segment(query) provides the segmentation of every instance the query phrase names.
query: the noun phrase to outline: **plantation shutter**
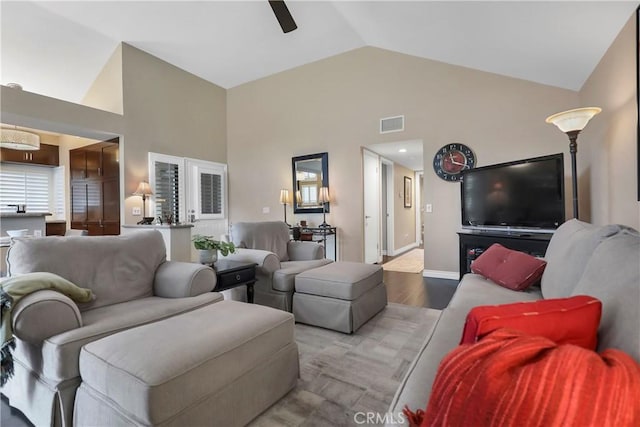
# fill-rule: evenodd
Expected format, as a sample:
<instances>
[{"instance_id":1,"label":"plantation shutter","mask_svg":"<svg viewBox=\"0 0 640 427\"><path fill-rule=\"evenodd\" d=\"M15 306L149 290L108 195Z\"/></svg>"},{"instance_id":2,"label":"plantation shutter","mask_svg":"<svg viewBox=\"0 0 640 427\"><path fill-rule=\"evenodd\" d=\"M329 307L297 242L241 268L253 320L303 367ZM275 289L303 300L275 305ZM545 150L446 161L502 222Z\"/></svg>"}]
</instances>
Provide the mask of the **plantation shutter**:
<instances>
[{"instance_id":1,"label":"plantation shutter","mask_svg":"<svg viewBox=\"0 0 640 427\"><path fill-rule=\"evenodd\" d=\"M180 201L179 196L179 165L177 164L155 161L155 197L156 207L155 211L157 216L161 216L163 221L167 215L172 215L175 222L179 219L179 205Z\"/></svg>"},{"instance_id":2,"label":"plantation shutter","mask_svg":"<svg viewBox=\"0 0 640 427\"><path fill-rule=\"evenodd\" d=\"M200 208L202 214L221 214L223 206L222 199L222 178L220 174L206 173L200 173Z\"/></svg>"},{"instance_id":3,"label":"plantation shutter","mask_svg":"<svg viewBox=\"0 0 640 427\"><path fill-rule=\"evenodd\" d=\"M8 205L13 204L26 204L27 212L53 212L50 199L51 189L51 173L50 169L37 166L23 165L4 165L0 171L0 212L5 213L16 212L16 208Z\"/></svg>"}]
</instances>

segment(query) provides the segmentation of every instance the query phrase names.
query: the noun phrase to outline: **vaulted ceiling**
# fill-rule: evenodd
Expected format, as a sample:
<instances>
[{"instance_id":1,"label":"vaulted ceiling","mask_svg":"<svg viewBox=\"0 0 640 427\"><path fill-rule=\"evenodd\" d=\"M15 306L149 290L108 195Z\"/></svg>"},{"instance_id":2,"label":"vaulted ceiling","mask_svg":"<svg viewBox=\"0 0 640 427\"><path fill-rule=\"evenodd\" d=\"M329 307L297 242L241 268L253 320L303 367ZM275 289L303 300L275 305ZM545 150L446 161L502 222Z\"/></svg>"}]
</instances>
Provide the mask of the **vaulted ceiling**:
<instances>
[{"instance_id":1,"label":"vaulted ceiling","mask_svg":"<svg viewBox=\"0 0 640 427\"><path fill-rule=\"evenodd\" d=\"M254 1L4 1L0 3L1 25L1 83L19 82L26 90L75 102L80 101L118 44L123 41L220 86L229 88L298 66L364 46L373 46L476 69L578 91L638 5L637 1L500 2L422 1L287 1L288 6L299 28L294 32L283 34L266 0Z\"/></svg>"}]
</instances>

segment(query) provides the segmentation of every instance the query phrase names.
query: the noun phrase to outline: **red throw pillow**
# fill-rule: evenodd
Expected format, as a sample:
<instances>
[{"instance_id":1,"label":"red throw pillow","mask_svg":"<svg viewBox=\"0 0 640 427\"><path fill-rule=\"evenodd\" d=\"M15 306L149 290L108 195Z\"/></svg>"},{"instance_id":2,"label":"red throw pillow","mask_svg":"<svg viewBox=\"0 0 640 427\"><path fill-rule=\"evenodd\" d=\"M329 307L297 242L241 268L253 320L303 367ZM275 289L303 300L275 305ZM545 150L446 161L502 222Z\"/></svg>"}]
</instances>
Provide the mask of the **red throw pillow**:
<instances>
[{"instance_id":1,"label":"red throw pillow","mask_svg":"<svg viewBox=\"0 0 640 427\"><path fill-rule=\"evenodd\" d=\"M471 271L481 275L493 281L499 285L514 290L523 290L539 281L546 265L546 261L532 256L522 252L509 249L497 243L491 246L474 261L471 265Z\"/></svg>"},{"instance_id":2,"label":"red throw pillow","mask_svg":"<svg viewBox=\"0 0 640 427\"><path fill-rule=\"evenodd\" d=\"M598 299L583 295L579 295L569 298L551 299L491 306L479 306L472 309L467 315L460 344L474 343L486 335L500 328L507 328L521 331L530 335L538 335L543 336L559 344L573 344L591 350L595 350L597 345L597 332L601 318L602 304Z\"/></svg>"},{"instance_id":3,"label":"red throw pillow","mask_svg":"<svg viewBox=\"0 0 640 427\"><path fill-rule=\"evenodd\" d=\"M600 354L573 345L558 345L543 337L527 336L515 331L502 329L494 332L476 344L459 346L447 355L440 364L426 412L420 421L422 426L578 426L640 426L640 365L622 351L609 349Z\"/></svg>"}]
</instances>

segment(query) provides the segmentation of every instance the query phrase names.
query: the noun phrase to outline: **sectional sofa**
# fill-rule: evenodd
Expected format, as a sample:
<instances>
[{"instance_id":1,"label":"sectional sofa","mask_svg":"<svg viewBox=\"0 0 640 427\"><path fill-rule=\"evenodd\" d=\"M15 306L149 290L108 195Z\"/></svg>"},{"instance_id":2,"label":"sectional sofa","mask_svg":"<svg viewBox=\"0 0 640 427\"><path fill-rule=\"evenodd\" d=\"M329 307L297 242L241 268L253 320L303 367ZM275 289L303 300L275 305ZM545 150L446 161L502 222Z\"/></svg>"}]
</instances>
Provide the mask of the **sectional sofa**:
<instances>
[{"instance_id":1,"label":"sectional sofa","mask_svg":"<svg viewBox=\"0 0 640 427\"><path fill-rule=\"evenodd\" d=\"M445 355L457 346L460 341L466 317L471 308L481 305L493 305L552 298L561 298L576 295L589 295L602 301L602 316L598 333L598 351L608 348L616 348L624 351L640 362L640 253L640 235L637 231L618 225L596 226L573 219L568 221L558 228L551 240L545 255L547 265L542 277L541 286L518 292L504 288L477 274L468 274L463 277L448 307L444 309L433 331L427 338L396 393L389 410L393 414L400 414L405 404L414 411L426 407L440 362Z\"/></svg>"}]
</instances>

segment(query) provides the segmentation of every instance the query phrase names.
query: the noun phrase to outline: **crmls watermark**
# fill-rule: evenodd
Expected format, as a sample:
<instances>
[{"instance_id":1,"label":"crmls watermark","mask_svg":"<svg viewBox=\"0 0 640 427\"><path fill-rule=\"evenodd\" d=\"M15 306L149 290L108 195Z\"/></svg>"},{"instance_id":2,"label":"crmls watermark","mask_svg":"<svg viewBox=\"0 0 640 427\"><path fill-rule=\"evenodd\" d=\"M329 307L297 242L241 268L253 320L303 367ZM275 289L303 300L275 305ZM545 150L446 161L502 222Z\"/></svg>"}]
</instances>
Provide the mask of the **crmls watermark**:
<instances>
[{"instance_id":1,"label":"crmls watermark","mask_svg":"<svg viewBox=\"0 0 640 427\"><path fill-rule=\"evenodd\" d=\"M382 425L380 424L389 425L402 425L406 424L406 418L402 412L396 413L388 412L384 413L374 412L356 412L354 415L354 422L359 425Z\"/></svg>"}]
</instances>

